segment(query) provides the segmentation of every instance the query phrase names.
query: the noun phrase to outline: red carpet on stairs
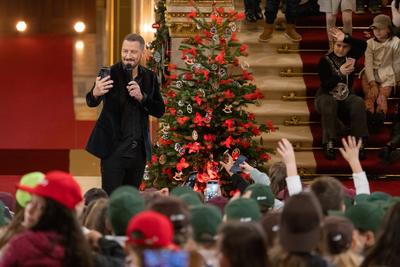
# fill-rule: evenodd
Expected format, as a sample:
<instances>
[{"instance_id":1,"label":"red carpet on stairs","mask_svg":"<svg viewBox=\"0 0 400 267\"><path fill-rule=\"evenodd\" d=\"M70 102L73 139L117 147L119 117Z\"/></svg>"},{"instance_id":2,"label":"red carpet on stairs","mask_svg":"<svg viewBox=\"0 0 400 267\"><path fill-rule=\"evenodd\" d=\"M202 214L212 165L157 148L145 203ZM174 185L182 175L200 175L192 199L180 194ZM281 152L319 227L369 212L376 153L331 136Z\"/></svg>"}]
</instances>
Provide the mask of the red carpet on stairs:
<instances>
[{"instance_id":1,"label":"red carpet on stairs","mask_svg":"<svg viewBox=\"0 0 400 267\"><path fill-rule=\"evenodd\" d=\"M320 49L325 51L315 52L305 51L299 53L303 62L303 72L308 73L317 73L319 58L325 54L328 48L328 43L325 26L325 16L323 15L298 20L298 26L323 26L323 28L304 28L298 30L302 35L303 39L300 44L300 49ZM382 163L377 155L379 150L367 150L367 159L361 162L369 178L379 177L385 174L389 174L400 175L400 161L393 164ZM314 150L314 155L317 164L317 168L316 172L320 174L350 174L351 171L347 164L338 151L337 160L333 161L326 160L322 150ZM371 186L373 190L385 191L395 195L400 195L400 190L395 189L400 185L400 180L392 179L376 180L371 178ZM391 126L387 125L379 134L371 134L368 140L367 147L373 147L378 148L383 146L390 138ZM317 75L304 75L304 80L307 87L307 96L314 96L321 84ZM353 14L353 27L367 27L372 24L373 16L368 13L364 15L359 15ZM313 147L322 147L322 131L320 123L310 125L313 136ZM319 114L315 111L314 100L312 99L307 101L310 113L310 121L319 122L320 118ZM388 121L392 121L396 108L397 100L389 101ZM362 96L362 91L360 79L354 79L354 89L357 94ZM358 38L364 38L363 29L354 29L352 35ZM361 69L363 65L363 60L360 60L357 65L357 69ZM339 15L338 20L338 26L341 26L341 19ZM390 10L388 9L384 12L390 15ZM353 182L343 181L347 184Z\"/></svg>"},{"instance_id":2,"label":"red carpet on stairs","mask_svg":"<svg viewBox=\"0 0 400 267\"><path fill-rule=\"evenodd\" d=\"M0 106L0 123L2 127L0 133L0 192L6 187L7 179L3 180L4 175L14 176L37 170L45 172L54 169L69 171L69 149L83 148L94 122L75 121L73 102L72 61L72 36L48 35L39 36L16 36L0 37L0 77L3 102Z\"/></svg>"}]
</instances>

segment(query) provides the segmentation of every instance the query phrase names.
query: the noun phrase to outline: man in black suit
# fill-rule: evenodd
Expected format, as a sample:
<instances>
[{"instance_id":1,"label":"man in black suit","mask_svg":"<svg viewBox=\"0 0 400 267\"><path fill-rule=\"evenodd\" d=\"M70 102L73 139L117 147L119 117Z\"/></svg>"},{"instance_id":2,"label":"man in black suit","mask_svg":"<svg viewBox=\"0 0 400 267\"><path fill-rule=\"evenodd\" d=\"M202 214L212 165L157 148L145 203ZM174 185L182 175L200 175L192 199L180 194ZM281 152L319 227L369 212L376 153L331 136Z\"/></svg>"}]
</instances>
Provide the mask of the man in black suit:
<instances>
[{"instance_id":1,"label":"man in black suit","mask_svg":"<svg viewBox=\"0 0 400 267\"><path fill-rule=\"evenodd\" d=\"M151 147L149 129L149 115L159 118L164 114L165 108L163 100L159 90L159 85L155 73L145 68L139 64L144 51L144 39L138 34L129 34L124 39L121 50L121 61L111 66L109 75L105 77L97 77L95 84L86 97L87 105L91 107L97 107L103 100L103 108L89 139L86 147L87 151L100 158L101 162L102 188L110 195L113 190L122 185L132 185L138 188L142 180L146 161L151 158Z\"/></svg>"}]
</instances>

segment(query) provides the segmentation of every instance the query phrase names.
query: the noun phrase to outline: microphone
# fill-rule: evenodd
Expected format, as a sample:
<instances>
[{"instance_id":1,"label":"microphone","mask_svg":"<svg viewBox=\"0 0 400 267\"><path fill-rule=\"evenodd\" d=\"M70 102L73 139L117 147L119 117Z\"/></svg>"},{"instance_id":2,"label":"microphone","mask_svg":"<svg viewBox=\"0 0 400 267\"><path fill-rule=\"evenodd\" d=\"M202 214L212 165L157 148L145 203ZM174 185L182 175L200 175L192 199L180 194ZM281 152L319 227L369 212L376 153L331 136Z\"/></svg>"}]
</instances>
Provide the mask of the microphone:
<instances>
[{"instance_id":1,"label":"microphone","mask_svg":"<svg viewBox=\"0 0 400 267\"><path fill-rule=\"evenodd\" d=\"M128 81L128 83L133 80L132 77L132 71L133 69L131 64L127 64L126 67L126 73Z\"/></svg>"}]
</instances>

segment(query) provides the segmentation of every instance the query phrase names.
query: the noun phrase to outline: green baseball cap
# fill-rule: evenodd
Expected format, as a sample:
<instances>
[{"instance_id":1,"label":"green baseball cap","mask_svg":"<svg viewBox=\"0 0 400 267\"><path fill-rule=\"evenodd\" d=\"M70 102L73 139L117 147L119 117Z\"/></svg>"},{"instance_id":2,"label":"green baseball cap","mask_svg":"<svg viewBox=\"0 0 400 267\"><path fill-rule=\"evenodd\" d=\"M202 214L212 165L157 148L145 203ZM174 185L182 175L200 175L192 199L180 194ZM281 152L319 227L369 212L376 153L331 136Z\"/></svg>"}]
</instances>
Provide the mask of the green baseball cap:
<instances>
[{"instance_id":1,"label":"green baseball cap","mask_svg":"<svg viewBox=\"0 0 400 267\"><path fill-rule=\"evenodd\" d=\"M392 196L384 192L377 191L370 194L359 194L355 196L355 203L357 204L365 202L374 202L378 201L380 202L385 201L389 202L390 200L391 202Z\"/></svg>"},{"instance_id":2,"label":"green baseball cap","mask_svg":"<svg viewBox=\"0 0 400 267\"><path fill-rule=\"evenodd\" d=\"M203 243L210 243L215 242L218 228L222 221L222 217L220 212L218 208L212 205L205 204L207 205L200 205L195 207L191 209L191 223L193 230L193 237L196 242Z\"/></svg>"},{"instance_id":3,"label":"green baseball cap","mask_svg":"<svg viewBox=\"0 0 400 267\"><path fill-rule=\"evenodd\" d=\"M227 204L224 209L226 217L228 221L236 220L242 222L257 221L261 218L261 214L257 203L254 199L250 198L249 199L245 198L240 198L232 201Z\"/></svg>"},{"instance_id":4,"label":"green baseball cap","mask_svg":"<svg viewBox=\"0 0 400 267\"><path fill-rule=\"evenodd\" d=\"M113 229L115 235L125 235L127 225L130 219L135 215L140 212L144 210L145 206L145 202L143 198L137 189L131 186L121 186L112 192L109 199L108 216Z\"/></svg>"},{"instance_id":5,"label":"green baseball cap","mask_svg":"<svg viewBox=\"0 0 400 267\"><path fill-rule=\"evenodd\" d=\"M178 186L174 188L173 188L170 193L170 195L176 196L180 197L179 196L187 193L194 192L192 188L188 186Z\"/></svg>"},{"instance_id":6,"label":"green baseball cap","mask_svg":"<svg viewBox=\"0 0 400 267\"><path fill-rule=\"evenodd\" d=\"M385 215L385 211L383 207L374 203L366 202L361 203L351 207L345 212L345 216L352 221L355 228L360 230L376 232L380 227L382 223L383 219Z\"/></svg>"},{"instance_id":7,"label":"green baseball cap","mask_svg":"<svg viewBox=\"0 0 400 267\"><path fill-rule=\"evenodd\" d=\"M384 192L377 191L372 193L371 194L368 198L367 201L371 202L378 201L390 201L392 197L392 196Z\"/></svg>"},{"instance_id":8,"label":"green baseball cap","mask_svg":"<svg viewBox=\"0 0 400 267\"><path fill-rule=\"evenodd\" d=\"M357 194L354 198L354 205L355 205L366 202L368 199L370 195L368 194L363 193L361 194Z\"/></svg>"},{"instance_id":9,"label":"green baseball cap","mask_svg":"<svg viewBox=\"0 0 400 267\"><path fill-rule=\"evenodd\" d=\"M183 194L178 197L179 198L185 203L187 204L189 208L191 208L202 204L201 200L200 200L199 196L196 192L192 191L193 192L190 192Z\"/></svg>"},{"instance_id":10,"label":"green baseball cap","mask_svg":"<svg viewBox=\"0 0 400 267\"><path fill-rule=\"evenodd\" d=\"M272 191L269 186L264 185L260 184L252 184L246 188L245 193L249 191L251 191L252 192L250 197L255 200L256 200L258 204L261 211L266 210L274 206L275 197Z\"/></svg>"},{"instance_id":11,"label":"green baseball cap","mask_svg":"<svg viewBox=\"0 0 400 267\"><path fill-rule=\"evenodd\" d=\"M22 176L19 182L19 185L22 185L30 187L34 187L38 184L43 180L45 176L43 173L39 172L32 172ZM26 204L31 201L31 194L25 191L18 189L16 192L16 200L18 204L22 207L26 207Z\"/></svg>"}]
</instances>

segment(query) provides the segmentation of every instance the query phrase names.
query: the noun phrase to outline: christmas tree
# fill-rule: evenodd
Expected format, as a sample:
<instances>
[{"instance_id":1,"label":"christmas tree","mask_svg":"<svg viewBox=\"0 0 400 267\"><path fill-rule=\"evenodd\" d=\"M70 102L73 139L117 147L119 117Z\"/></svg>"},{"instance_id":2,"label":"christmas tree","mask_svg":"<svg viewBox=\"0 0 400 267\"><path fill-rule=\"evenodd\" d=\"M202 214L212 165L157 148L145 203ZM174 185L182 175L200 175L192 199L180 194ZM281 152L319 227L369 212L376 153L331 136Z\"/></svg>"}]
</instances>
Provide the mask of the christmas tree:
<instances>
[{"instance_id":1,"label":"christmas tree","mask_svg":"<svg viewBox=\"0 0 400 267\"><path fill-rule=\"evenodd\" d=\"M168 65L170 56L170 41L169 30L166 24L165 16L166 6L166 0L159 0L156 4L154 9L156 17L155 23L153 23L152 28L156 29L155 39L147 44L147 48L152 54L147 58L146 63L147 67L152 70L156 73L159 79L159 83L163 85L165 83L166 67Z\"/></svg>"},{"instance_id":2,"label":"christmas tree","mask_svg":"<svg viewBox=\"0 0 400 267\"><path fill-rule=\"evenodd\" d=\"M247 55L247 45L240 43L237 38L238 23L244 18L244 14L233 10L226 12L223 7L217 8L214 3L209 19L207 21L197 7L187 15L194 22L198 30L198 34L184 40L180 45L180 49L184 63L183 68L169 63L166 85L162 90L166 107L166 114L161 118L157 144L153 151L152 159L148 166L148 174L145 178L148 186L163 187L172 187L187 182L188 174L195 174L195 190L203 190L207 180L219 180L222 185L229 185L229 176L220 167L219 162L227 151L235 159L241 154L248 158L248 163L255 167L260 168L270 157L266 148L262 146L261 133L273 131L272 123L258 124L255 119L255 115L245 110L248 105L256 104L263 96L259 89L252 83L253 77L249 69L239 62L239 57Z\"/></svg>"}]
</instances>

